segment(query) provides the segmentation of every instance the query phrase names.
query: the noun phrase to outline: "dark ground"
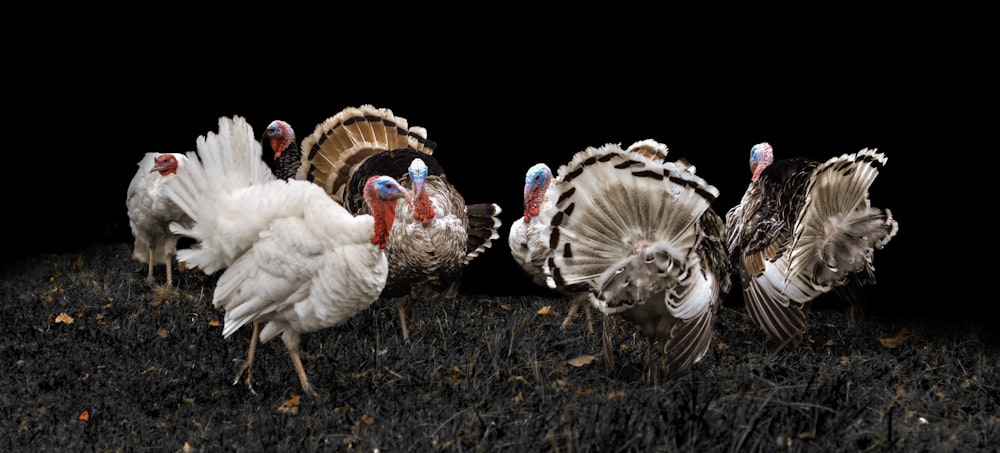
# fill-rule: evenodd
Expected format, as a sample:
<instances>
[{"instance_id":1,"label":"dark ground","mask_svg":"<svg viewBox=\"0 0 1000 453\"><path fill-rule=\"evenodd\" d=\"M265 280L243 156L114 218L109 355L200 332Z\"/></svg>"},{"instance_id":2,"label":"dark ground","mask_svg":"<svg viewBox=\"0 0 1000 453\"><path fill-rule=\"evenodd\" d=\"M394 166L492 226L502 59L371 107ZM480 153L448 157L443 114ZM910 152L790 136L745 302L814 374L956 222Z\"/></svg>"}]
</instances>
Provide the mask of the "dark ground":
<instances>
[{"instance_id":1,"label":"dark ground","mask_svg":"<svg viewBox=\"0 0 1000 453\"><path fill-rule=\"evenodd\" d=\"M276 340L261 347L255 369L257 395L232 382L236 369L232 361L245 355L249 328L224 341L221 334L222 313L210 307L214 278L178 271L173 292L146 284L144 266L130 259L130 243L96 244L68 254L39 254L5 267L0 275L0 344L5 370L0 376L0 451L560 451L996 451L1000 436L1000 342L994 325L947 319L867 316L849 328L844 311L834 303L813 312L810 344L795 350L780 350L767 343L736 303L723 307L713 348L689 375L655 386L642 382L644 339L625 324L616 329L617 368L608 372L600 360L599 335L586 336L582 319L565 332L559 331L566 301L553 297L462 294L453 305L420 308L416 330L407 344L401 341L395 309L380 303L343 325L303 337L304 366L320 392L318 398L303 396L283 344ZM597 359L576 367L570 361L590 355Z\"/></svg>"}]
</instances>

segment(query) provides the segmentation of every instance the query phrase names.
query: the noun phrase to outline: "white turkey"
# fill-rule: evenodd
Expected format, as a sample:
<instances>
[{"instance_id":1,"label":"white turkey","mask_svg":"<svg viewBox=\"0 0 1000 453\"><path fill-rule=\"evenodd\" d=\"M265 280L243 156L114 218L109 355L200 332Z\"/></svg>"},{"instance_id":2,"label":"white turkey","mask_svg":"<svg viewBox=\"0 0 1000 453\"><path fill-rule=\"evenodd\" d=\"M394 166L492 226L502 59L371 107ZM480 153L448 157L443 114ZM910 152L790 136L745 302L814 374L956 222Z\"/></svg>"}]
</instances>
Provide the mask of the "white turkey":
<instances>
[{"instance_id":1,"label":"white turkey","mask_svg":"<svg viewBox=\"0 0 1000 453\"><path fill-rule=\"evenodd\" d=\"M772 147L766 142L752 146L750 158L751 181L739 204L730 209L726 216L728 243L731 258L740 278L745 305L752 320L772 338L782 343L800 341L805 334L810 301L832 289L850 302L853 308L858 307L862 288L875 282L873 259L874 250L882 248L899 231L890 211L872 207L868 195L869 188L887 161L887 157L873 148L832 158L824 162L801 158L774 160Z\"/></svg>"},{"instance_id":2,"label":"white turkey","mask_svg":"<svg viewBox=\"0 0 1000 453\"><path fill-rule=\"evenodd\" d=\"M577 154L558 170L559 185L555 211L551 218L548 241L553 253L545 263L549 287L585 292L591 304L607 316L618 316L636 326L646 336L646 379L656 382L658 375L668 379L687 373L706 353L713 338L716 313L731 286L731 267L726 253L722 218L710 208L719 191L688 169L664 160L662 156L639 144L627 150L614 143L598 148L591 147ZM604 354L608 363L613 352L606 334ZM660 358L658 367L654 356L657 350Z\"/></svg>"},{"instance_id":3,"label":"white turkey","mask_svg":"<svg viewBox=\"0 0 1000 453\"><path fill-rule=\"evenodd\" d=\"M513 258L536 285L547 287L543 264L550 254L549 244L545 241L550 220L554 211L558 182L554 177L549 166L543 163L537 163L529 168L526 174L523 194L524 206L523 214L512 223L508 235L508 244ZM561 293L570 297L570 308L561 326L561 330L566 330L579 309L583 307L587 321L587 333L593 333L590 305L584 292L573 293L563 288L556 288Z\"/></svg>"},{"instance_id":4,"label":"white turkey","mask_svg":"<svg viewBox=\"0 0 1000 453\"><path fill-rule=\"evenodd\" d=\"M321 123L302 142L302 160L296 179L314 182L353 213L368 213L371 209L362 202L363 186L371 175L382 174L394 177L412 193L412 204L397 204L396 221L388 242L389 278L381 297L397 302L403 340L408 339L415 315L414 298L422 297L434 304L457 296L465 266L490 247L499 234L501 208L495 203L467 204L461 194L448 180L442 167L432 154L437 144L427 139L425 128L409 126L406 119L395 115L388 109L363 105L345 109Z\"/></svg>"},{"instance_id":5,"label":"white turkey","mask_svg":"<svg viewBox=\"0 0 1000 453\"><path fill-rule=\"evenodd\" d=\"M370 207L371 215L355 215L331 199L319 186L305 181L276 179L261 157L262 150L245 118L219 118L219 131L197 139L197 155L165 191L195 222L188 228L175 223L171 229L198 242L193 248L178 250L178 259L209 274L222 270L213 295L213 306L225 310L223 334L227 338L247 323L255 328L248 353L233 383L246 373L246 386L253 391L251 373L257 342L264 343L280 334L295 367L303 391L314 393L298 353L301 334L339 325L370 306L384 289L388 272L386 248L399 199L409 203L409 193L390 176L371 176L363 183L364 201Z\"/></svg>"},{"instance_id":6,"label":"white turkey","mask_svg":"<svg viewBox=\"0 0 1000 453\"><path fill-rule=\"evenodd\" d=\"M166 270L166 286L172 286L172 266L180 237L169 230L170 222L189 224L191 219L164 194L163 188L166 182L176 177L178 169L187 164L188 156L178 153L157 153L153 152L144 154L143 159L138 162L138 168L128 187L126 198L126 204L129 223L134 240L133 258L138 261L147 265L147 281L154 282L154 266L162 264Z\"/></svg>"}]
</instances>

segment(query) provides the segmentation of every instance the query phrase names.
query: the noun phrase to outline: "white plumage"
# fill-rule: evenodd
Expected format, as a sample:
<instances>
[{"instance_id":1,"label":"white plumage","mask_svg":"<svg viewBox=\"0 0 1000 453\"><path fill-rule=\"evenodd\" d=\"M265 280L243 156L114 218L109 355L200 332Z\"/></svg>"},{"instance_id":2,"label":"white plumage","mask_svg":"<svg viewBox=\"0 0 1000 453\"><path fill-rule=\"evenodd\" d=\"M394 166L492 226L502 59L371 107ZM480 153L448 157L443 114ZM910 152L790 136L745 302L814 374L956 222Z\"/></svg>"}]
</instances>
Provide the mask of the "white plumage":
<instances>
[{"instance_id":1,"label":"white plumage","mask_svg":"<svg viewBox=\"0 0 1000 453\"><path fill-rule=\"evenodd\" d=\"M254 332L247 358L236 377L236 383L245 371L247 385L252 390L251 371L258 335L261 344L281 334L305 392L313 392L298 354L300 335L340 324L366 308L376 300L384 287L388 270L385 244L399 197L409 202L408 193L392 177L373 178L366 183L366 201L372 205L373 215L354 215L333 200L317 185L304 181L276 179L261 157L261 147L244 118L238 117L219 119L219 132L200 137L197 142L198 158L191 154L191 163L167 189L167 193L195 222L189 227L175 224L173 230L198 242L194 248L178 250L178 259L209 274L222 270L213 297L213 306L225 310L223 335L228 337L246 324L254 325Z\"/></svg>"},{"instance_id":2,"label":"white plumage","mask_svg":"<svg viewBox=\"0 0 1000 453\"><path fill-rule=\"evenodd\" d=\"M772 147L765 142L752 147L750 161L752 179L739 204L730 209L726 216L728 245L733 263L740 277L744 299L750 318L772 338L781 342L800 341L806 331L808 304L821 294L833 290L850 302L853 310L861 305L862 287L875 283L873 253L887 244L899 229L890 211L872 207L868 195L869 188L887 161L885 155L871 148L832 158L824 162L798 158L774 160Z\"/></svg>"},{"instance_id":3,"label":"white plumage","mask_svg":"<svg viewBox=\"0 0 1000 453\"><path fill-rule=\"evenodd\" d=\"M664 161L666 147L651 147L640 142L626 150L615 144L583 150L558 170L559 186L547 240L553 252L544 265L550 287L586 292L589 301L604 314L620 316L638 327L647 337L647 377L655 381L654 352L657 342L660 355L660 369L666 379L683 374L704 356L713 338L715 315L730 287L730 268L723 238L724 222L710 207L719 191L692 173L691 167ZM613 351L605 334L605 354L609 361Z\"/></svg>"},{"instance_id":4,"label":"white plumage","mask_svg":"<svg viewBox=\"0 0 1000 453\"><path fill-rule=\"evenodd\" d=\"M153 270L155 265L162 264L166 269L166 285L172 285L172 267L179 236L169 231L170 222L177 222L185 225L190 223L190 218L165 195L163 188L167 181L176 177L177 171L187 164L188 156L178 153L147 153L138 163L138 168L128 187L126 198L126 204L130 227L134 238L133 258L148 265L147 281L154 282Z\"/></svg>"}]
</instances>

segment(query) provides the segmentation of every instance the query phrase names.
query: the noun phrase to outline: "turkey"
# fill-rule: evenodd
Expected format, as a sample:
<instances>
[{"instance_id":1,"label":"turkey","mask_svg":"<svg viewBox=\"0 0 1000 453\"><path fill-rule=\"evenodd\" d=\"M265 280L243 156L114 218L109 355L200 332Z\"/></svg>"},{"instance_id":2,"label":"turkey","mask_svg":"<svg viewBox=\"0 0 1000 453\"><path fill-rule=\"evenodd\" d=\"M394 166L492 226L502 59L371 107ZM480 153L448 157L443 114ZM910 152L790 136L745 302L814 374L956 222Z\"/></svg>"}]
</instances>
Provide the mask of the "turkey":
<instances>
[{"instance_id":1,"label":"turkey","mask_svg":"<svg viewBox=\"0 0 1000 453\"><path fill-rule=\"evenodd\" d=\"M543 264L550 254L549 245L543 241L548 236L544 231L548 228L554 209L558 183L554 178L550 167L543 163L537 163L529 168L526 174L523 194L524 204L523 214L512 223L508 235L508 244L513 258L535 284L547 287ZM570 307L567 315L562 322L561 329L566 330L579 309L583 307L587 322L587 333L593 333L593 328L590 305L584 292L573 293L563 288L558 288L559 292L570 297Z\"/></svg>"},{"instance_id":2,"label":"turkey","mask_svg":"<svg viewBox=\"0 0 1000 453\"><path fill-rule=\"evenodd\" d=\"M302 158L294 129L287 122L280 120L273 120L265 129L262 135L262 141L268 144L273 154L273 158L265 160L277 178L286 180L295 178L302 163Z\"/></svg>"},{"instance_id":3,"label":"turkey","mask_svg":"<svg viewBox=\"0 0 1000 453\"><path fill-rule=\"evenodd\" d=\"M607 316L616 316L635 325L646 337L646 379L653 382L686 374L706 353L713 337L715 316L731 285L731 267L726 253L723 220L710 206L720 192L691 171L693 167L664 161L665 154L650 153L653 148L638 143L626 150L614 143L598 148L588 147L558 169L559 186L547 240L553 252L544 264L549 287L585 292L590 303ZM606 363L613 352L607 334L604 343ZM658 350L660 361L656 367L654 356Z\"/></svg>"},{"instance_id":4,"label":"turkey","mask_svg":"<svg viewBox=\"0 0 1000 453\"><path fill-rule=\"evenodd\" d=\"M173 261L180 237L169 230L170 222L189 224L191 219L163 193L166 182L176 177L178 169L187 164L187 156L179 153L158 153L153 152L145 154L144 158L138 162L138 168L127 189L126 204L129 223L134 240L133 258L138 261L147 265L147 281L154 282L154 265L163 264L166 270L166 285L171 287Z\"/></svg>"},{"instance_id":5,"label":"turkey","mask_svg":"<svg viewBox=\"0 0 1000 453\"><path fill-rule=\"evenodd\" d=\"M246 373L245 384L254 393L251 374L257 343L265 343L280 333L304 391L315 394L300 359L298 349L301 335L341 324L374 303L385 286L388 269L386 247L399 199L410 202L409 193L389 176L371 176L363 183L364 201L370 208L371 215L354 215L333 200L319 186L305 181L276 179L262 158L262 148L244 117L220 118L218 133L210 133L197 139L197 156L190 153L190 163L166 189L167 195L193 219L193 225L171 224L172 231L197 241L195 246L177 251L178 259L209 274L221 271L213 295L213 307L225 310L223 332L226 338L248 323L255 327L247 356L237 374L234 384Z\"/></svg>"},{"instance_id":6,"label":"turkey","mask_svg":"<svg viewBox=\"0 0 1000 453\"><path fill-rule=\"evenodd\" d=\"M805 334L810 301L832 289L857 308L860 303L861 288L875 283L873 251L882 248L899 231L890 211L872 207L868 195L869 188L887 161L887 157L873 148L832 158L824 162L801 158L774 160L772 147L767 142L752 146L750 158L751 181L739 203L726 213L728 249L740 279L745 304L751 318L769 337L782 343L797 343Z\"/></svg>"},{"instance_id":7,"label":"turkey","mask_svg":"<svg viewBox=\"0 0 1000 453\"><path fill-rule=\"evenodd\" d=\"M415 314L414 299L422 296L434 304L457 296L464 269L473 259L486 251L498 237L501 208L495 203L466 204L463 196L448 180L442 167L433 154L437 144L427 139L425 128L408 125L407 119L395 115L388 109L364 105L345 109L321 123L302 142L302 160L296 179L309 181L321 187L334 199L354 213L368 213L371 209L362 202L363 186L371 175L382 174L394 177L412 194L412 204L397 204L396 221L388 241L389 277L381 297L396 301L403 340L408 339Z\"/></svg>"}]
</instances>

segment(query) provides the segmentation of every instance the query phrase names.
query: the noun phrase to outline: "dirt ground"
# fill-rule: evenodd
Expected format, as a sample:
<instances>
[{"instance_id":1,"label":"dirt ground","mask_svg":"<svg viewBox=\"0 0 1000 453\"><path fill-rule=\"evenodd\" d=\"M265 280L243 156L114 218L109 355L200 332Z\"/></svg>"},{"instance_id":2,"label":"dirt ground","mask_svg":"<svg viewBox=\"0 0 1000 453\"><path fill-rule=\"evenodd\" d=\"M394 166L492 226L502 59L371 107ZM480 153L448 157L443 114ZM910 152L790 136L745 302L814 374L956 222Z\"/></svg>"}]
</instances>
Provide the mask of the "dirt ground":
<instances>
[{"instance_id":1,"label":"dirt ground","mask_svg":"<svg viewBox=\"0 0 1000 453\"><path fill-rule=\"evenodd\" d=\"M889 451L996 451L1000 441L1000 335L995 322L955 319L866 316L852 324L837 305L812 312L809 342L799 348L781 349L766 341L738 305L722 307L712 350L688 375L655 385L643 381L645 339L629 325L620 324L612 331L617 348L615 369L605 369L600 352L601 322L595 322L595 334L587 334L582 317L565 332L558 329L568 305L559 297L462 294L452 305L419 307L416 328L407 342L402 341L395 309L382 301L345 324L305 336L301 346L305 367L319 395L303 395L283 343L275 340L260 347L254 374L257 394L232 382L249 341L249 328L223 340L222 313L210 307L215 277L177 271L173 289L147 284L144 266L130 259L130 244L109 242L64 255L39 254L5 267L0 274L0 350L4 361L0 381L0 451L385 451Z\"/></svg>"}]
</instances>

